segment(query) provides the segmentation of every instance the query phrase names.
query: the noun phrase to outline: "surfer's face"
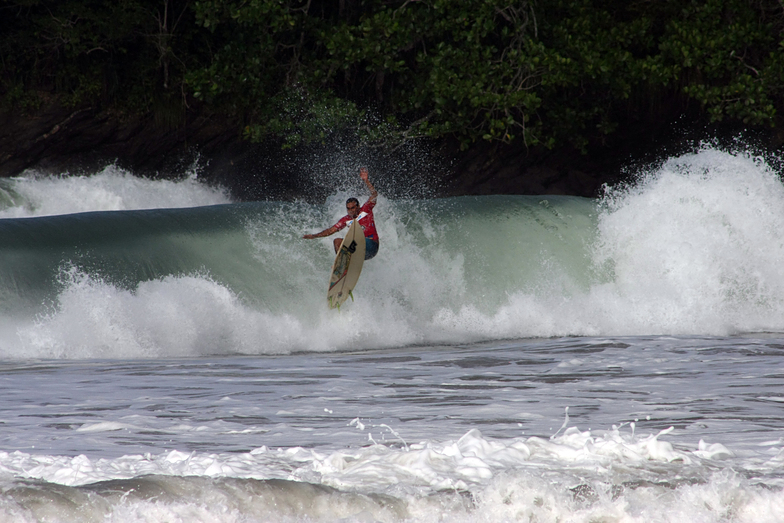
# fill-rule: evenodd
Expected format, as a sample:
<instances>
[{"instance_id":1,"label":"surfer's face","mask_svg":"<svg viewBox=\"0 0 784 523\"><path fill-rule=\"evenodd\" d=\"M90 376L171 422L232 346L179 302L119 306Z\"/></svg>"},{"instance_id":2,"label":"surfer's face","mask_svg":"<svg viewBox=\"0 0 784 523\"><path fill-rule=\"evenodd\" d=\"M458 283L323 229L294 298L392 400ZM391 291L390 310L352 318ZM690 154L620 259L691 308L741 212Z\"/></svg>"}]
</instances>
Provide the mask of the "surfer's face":
<instances>
[{"instance_id":1,"label":"surfer's face","mask_svg":"<svg viewBox=\"0 0 784 523\"><path fill-rule=\"evenodd\" d=\"M351 202L346 205L346 207L348 214L352 217L356 217L359 213L359 206L357 203Z\"/></svg>"}]
</instances>

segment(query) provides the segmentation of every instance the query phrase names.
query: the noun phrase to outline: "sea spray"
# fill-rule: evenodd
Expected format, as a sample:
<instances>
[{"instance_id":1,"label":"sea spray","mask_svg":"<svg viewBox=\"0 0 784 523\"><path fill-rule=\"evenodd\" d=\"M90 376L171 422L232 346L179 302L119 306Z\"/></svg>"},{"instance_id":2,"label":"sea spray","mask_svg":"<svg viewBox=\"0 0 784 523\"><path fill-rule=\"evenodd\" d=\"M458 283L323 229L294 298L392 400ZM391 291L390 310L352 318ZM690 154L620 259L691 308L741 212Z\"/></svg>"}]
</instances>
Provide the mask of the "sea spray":
<instances>
[{"instance_id":1,"label":"sea spray","mask_svg":"<svg viewBox=\"0 0 784 523\"><path fill-rule=\"evenodd\" d=\"M784 293L784 272L778 262L784 253L784 188L779 178L762 159L742 154L734 155L710 149L666 161L657 171L645 173L635 185L610 192L602 202L604 210L600 216L594 258L597 264L611 267L609 285L613 295L604 299L604 305L614 308L627 327L636 330L650 324L650 332L702 332L723 333L779 329Z\"/></svg>"}]
</instances>

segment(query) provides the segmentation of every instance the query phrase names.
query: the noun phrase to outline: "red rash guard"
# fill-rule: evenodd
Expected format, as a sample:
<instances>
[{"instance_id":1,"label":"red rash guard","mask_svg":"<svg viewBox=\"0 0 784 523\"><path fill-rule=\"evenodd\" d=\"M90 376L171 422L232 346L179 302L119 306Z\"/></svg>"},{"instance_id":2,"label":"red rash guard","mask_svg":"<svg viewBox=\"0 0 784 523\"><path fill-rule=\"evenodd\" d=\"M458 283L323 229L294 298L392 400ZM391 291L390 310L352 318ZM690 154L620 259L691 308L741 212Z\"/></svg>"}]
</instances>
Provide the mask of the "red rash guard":
<instances>
[{"instance_id":1,"label":"red rash guard","mask_svg":"<svg viewBox=\"0 0 784 523\"><path fill-rule=\"evenodd\" d=\"M360 209L359 220L359 224L363 229L365 237L378 242L379 240L374 221L373 210L377 201L373 200L368 200ZM334 226L339 231L352 223L353 219L350 215L346 215L337 222Z\"/></svg>"}]
</instances>

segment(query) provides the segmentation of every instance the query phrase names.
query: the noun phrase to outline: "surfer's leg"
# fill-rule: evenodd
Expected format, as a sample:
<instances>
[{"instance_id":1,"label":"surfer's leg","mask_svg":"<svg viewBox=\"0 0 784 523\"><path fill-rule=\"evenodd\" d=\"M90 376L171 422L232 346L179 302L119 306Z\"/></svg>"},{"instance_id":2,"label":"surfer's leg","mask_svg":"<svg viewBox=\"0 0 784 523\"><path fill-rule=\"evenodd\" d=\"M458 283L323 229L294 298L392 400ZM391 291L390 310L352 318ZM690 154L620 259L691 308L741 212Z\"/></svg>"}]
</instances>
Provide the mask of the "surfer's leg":
<instances>
[{"instance_id":1,"label":"surfer's leg","mask_svg":"<svg viewBox=\"0 0 784 523\"><path fill-rule=\"evenodd\" d=\"M339 250L342 242L342 238L336 238L338 239L334 239L333 243L335 252L336 254Z\"/></svg>"}]
</instances>

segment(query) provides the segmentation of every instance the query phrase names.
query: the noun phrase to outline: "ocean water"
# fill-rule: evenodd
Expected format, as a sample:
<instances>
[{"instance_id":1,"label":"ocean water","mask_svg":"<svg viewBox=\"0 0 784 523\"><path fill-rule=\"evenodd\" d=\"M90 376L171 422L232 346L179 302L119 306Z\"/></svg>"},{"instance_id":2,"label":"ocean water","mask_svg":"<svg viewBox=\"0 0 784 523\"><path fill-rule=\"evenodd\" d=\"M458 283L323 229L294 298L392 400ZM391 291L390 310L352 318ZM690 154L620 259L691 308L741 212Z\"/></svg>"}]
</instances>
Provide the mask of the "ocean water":
<instances>
[{"instance_id":1,"label":"ocean water","mask_svg":"<svg viewBox=\"0 0 784 523\"><path fill-rule=\"evenodd\" d=\"M223 190L201 184L196 173L184 173L179 182L147 180L112 166L90 176L45 176L33 173L0 182L0 522L194 522L434 522L771 522L784 520L784 191L781 175L762 158L705 147L697 153L671 158L598 198L502 196L394 200L381 195L376 211L382 250L365 268L351 300L338 311L328 309L325 296L332 256L331 239L301 240L302 234L323 229L341 217L344 200L362 186L342 182L325 202L233 202Z\"/></svg>"}]
</instances>

